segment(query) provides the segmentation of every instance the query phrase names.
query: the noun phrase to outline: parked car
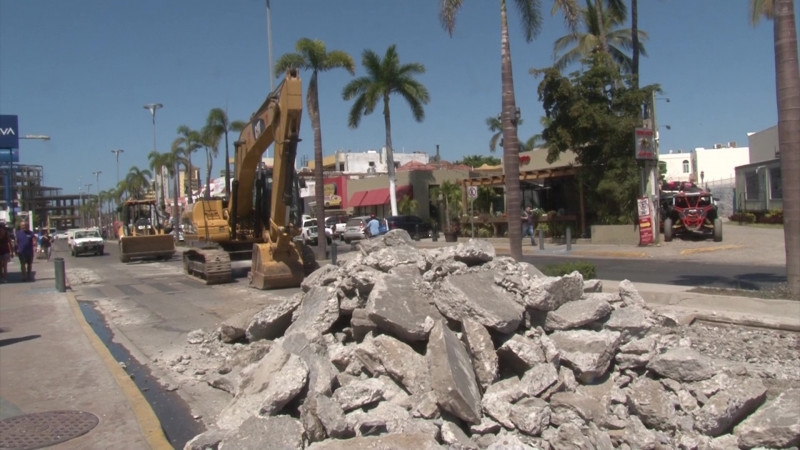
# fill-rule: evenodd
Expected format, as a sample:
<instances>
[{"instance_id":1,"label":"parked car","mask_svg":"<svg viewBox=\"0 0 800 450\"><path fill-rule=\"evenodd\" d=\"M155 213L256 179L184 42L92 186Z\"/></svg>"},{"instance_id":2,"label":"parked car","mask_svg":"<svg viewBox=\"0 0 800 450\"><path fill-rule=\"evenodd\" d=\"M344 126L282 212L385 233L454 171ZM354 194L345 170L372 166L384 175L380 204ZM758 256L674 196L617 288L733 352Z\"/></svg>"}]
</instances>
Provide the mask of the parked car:
<instances>
[{"instance_id":1,"label":"parked car","mask_svg":"<svg viewBox=\"0 0 800 450\"><path fill-rule=\"evenodd\" d=\"M325 225L326 229L330 229L331 233L334 238L340 239L344 233L346 229L347 223L349 216L343 215L337 215L333 216L326 217L325 221Z\"/></svg>"},{"instance_id":2,"label":"parked car","mask_svg":"<svg viewBox=\"0 0 800 450\"><path fill-rule=\"evenodd\" d=\"M408 232L413 239L418 240L421 238L426 238L431 236L431 226L420 217L413 215L400 215L396 216L391 216L387 218L387 226L389 230L398 229L402 229Z\"/></svg>"},{"instance_id":3,"label":"parked car","mask_svg":"<svg viewBox=\"0 0 800 450\"><path fill-rule=\"evenodd\" d=\"M300 241L308 245L316 245L318 242L318 224L316 218L306 218L302 220L301 231L300 235L295 237L295 241ZM329 230L326 227L325 231L327 242L329 243L333 240Z\"/></svg>"},{"instance_id":4,"label":"parked car","mask_svg":"<svg viewBox=\"0 0 800 450\"><path fill-rule=\"evenodd\" d=\"M347 243L367 238L366 237L365 228L367 223L370 219L370 216L355 216L357 217L352 217L347 221L344 233L342 235L342 239Z\"/></svg>"}]
</instances>

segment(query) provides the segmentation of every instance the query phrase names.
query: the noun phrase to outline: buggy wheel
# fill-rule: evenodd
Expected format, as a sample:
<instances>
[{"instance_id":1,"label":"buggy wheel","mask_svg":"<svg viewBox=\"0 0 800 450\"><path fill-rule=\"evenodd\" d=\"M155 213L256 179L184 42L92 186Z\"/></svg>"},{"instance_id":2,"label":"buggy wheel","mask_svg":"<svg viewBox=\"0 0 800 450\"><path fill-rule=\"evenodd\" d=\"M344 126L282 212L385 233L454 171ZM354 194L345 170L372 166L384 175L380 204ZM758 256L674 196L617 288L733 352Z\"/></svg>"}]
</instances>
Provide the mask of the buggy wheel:
<instances>
[{"instance_id":1,"label":"buggy wheel","mask_svg":"<svg viewBox=\"0 0 800 450\"><path fill-rule=\"evenodd\" d=\"M672 241L673 237L673 223L671 218L666 218L663 225L664 231L664 238L665 242L669 242Z\"/></svg>"},{"instance_id":2,"label":"buggy wheel","mask_svg":"<svg viewBox=\"0 0 800 450\"><path fill-rule=\"evenodd\" d=\"M715 242L721 242L723 239L723 227L721 219L718 218L714 220L714 223L713 238Z\"/></svg>"}]
</instances>

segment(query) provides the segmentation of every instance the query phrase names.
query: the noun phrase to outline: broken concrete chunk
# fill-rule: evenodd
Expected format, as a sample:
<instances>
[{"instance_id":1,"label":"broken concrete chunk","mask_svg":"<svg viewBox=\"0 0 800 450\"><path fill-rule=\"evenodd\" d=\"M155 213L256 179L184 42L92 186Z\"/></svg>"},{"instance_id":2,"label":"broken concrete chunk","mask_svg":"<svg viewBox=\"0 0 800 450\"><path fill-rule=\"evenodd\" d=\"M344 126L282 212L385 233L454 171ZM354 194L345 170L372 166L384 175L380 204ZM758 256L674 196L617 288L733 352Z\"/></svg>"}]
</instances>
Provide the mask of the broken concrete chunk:
<instances>
[{"instance_id":1,"label":"broken concrete chunk","mask_svg":"<svg viewBox=\"0 0 800 450\"><path fill-rule=\"evenodd\" d=\"M384 399L385 386L381 380L374 378L370 378L362 380L355 380L348 384L337 389L333 394L332 399L338 403L345 412L349 411L379 402Z\"/></svg>"},{"instance_id":2,"label":"broken concrete chunk","mask_svg":"<svg viewBox=\"0 0 800 450\"><path fill-rule=\"evenodd\" d=\"M664 353L656 355L648 364L647 368L653 371L661 376L684 382L689 381L698 381L710 378L714 375L714 370L712 362L709 358L690 348L686 347L678 347L671 349Z\"/></svg>"},{"instance_id":3,"label":"broken concrete chunk","mask_svg":"<svg viewBox=\"0 0 800 450\"><path fill-rule=\"evenodd\" d=\"M270 305L253 315L251 317L246 327L246 336L249 342L265 339L275 339L284 335L291 322L294 311L300 306L302 299L302 294L296 294L278 303Z\"/></svg>"},{"instance_id":4,"label":"broken concrete chunk","mask_svg":"<svg viewBox=\"0 0 800 450\"><path fill-rule=\"evenodd\" d=\"M490 329L503 333L512 333L519 327L522 320L524 309L509 292L503 289L494 282L494 273L484 272L450 276L434 294L435 305L443 315L452 320L459 321L469 318L478 322Z\"/></svg>"},{"instance_id":5,"label":"broken concrete chunk","mask_svg":"<svg viewBox=\"0 0 800 450\"><path fill-rule=\"evenodd\" d=\"M479 423L481 419L480 392L468 353L456 335L446 327L443 321L437 321L431 331L426 354L433 389L436 393L439 405L442 409L467 422L474 424Z\"/></svg>"},{"instance_id":6,"label":"broken concrete chunk","mask_svg":"<svg viewBox=\"0 0 800 450\"><path fill-rule=\"evenodd\" d=\"M562 305L555 310L547 313L544 328L549 331L574 329L590 323L604 319L611 313L613 309L611 305L604 300L590 297L569 302Z\"/></svg>"},{"instance_id":7,"label":"broken concrete chunk","mask_svg":"<svg viewBox=\"0 0 800 450\"><path fill-rule=\"evenodd\" d=\"M757 409L764 401L766 397L766 389L760 379L754 378L747 378L735 384L728 389L717 393L695 413L696 417L696 429L710 436L718 436L730 432L734 426Z\"/></svg>"},{"instance_id":8,"label":"broken concrete chunk","mask_svg":"<svg viewBox=\"0 0 800 450\"><path fill-rule=\"evenodd\" d=\"M627 400L631 414L637 415L648 428L653 428L661 430L669 430L675 427L675 418L676 410L671 398L659 382L642 376L627 388Z\"/></svg>"},{"instance_id":9,"label":"broken concrete chunk","mask_svg":"<svg viewBox=\"0 0 800 450\"><path fill-rule=\"evenodd\" d=\"M740 445L747 448L757 447L762 448L787 448L800 446L800 389L791 389L778 395L775 399L770 401L760 408L753 414L748 417L734 429L734 434L737 438Z\"/></svg>"},{"instance_id":10,"label":"broken concrete chunk","mask_svg":"<svg viewBox=\"0 0 800 450\"><path fill-rule=\"evenodd\" d=\"M266 448L277 449L288 449L303 448L303 427L299 420L286 416L264 417L253 416L244 421L239 429L224 438L220 446L222 448L250 449L254 450Z\"/></svg>"},{"instance_id":11,"label":"broken concrete chunk","mask_svg":"<svg viewBox=\"0 0 800 450\"><path fill-rule=\"evenodd\" d=\"M370 294L366 309L369 319L382 330L406 342L426 341L433 321L442 319L441 315L434 305L429 293L424 291L418 284L422 282L419 276L413 279L395 274L391 274L377 281Z\"/></svg>"},{"instance_id":12,"label":"broken concrete chunk","mask_svg":"<svg viewBox=\"0 0 800 450\"><path fill-rule=\"evenodd\" d=\"M466 317L462 322L462 339L471 357L474 370L479 383L484 391L497 379L498 373L498 359L491 336L483 325L476 321Z\"/></svg>"},{"instance_id":13,"label":"broken concrete chunk","mask_svg":"<svg viewBox=\"0 0 800 450\"><path fill-rule=\"evenodd\" d=\"M588 383L605 374L618 347L620 340L620 333L606 330L598 332L583 330L556 331L549 336L559 351L562 363L572 368L577 379L584 383Z\"/></svg>"},{"instance_id":14,"label":"broken concrete chunk","mask_svg":"<svg viewBox=\"0 0 800 450\"><path fill-rule=\"evenodd\" d=\"M530 290L526 294L523 300L525 307L543 311L552 311L558 308L565 303L571 301L580 299L583 295L583 279L580 273L577 271L562 277L553 277L537 278L532 280Z\"/></svg>"}]
</instances>

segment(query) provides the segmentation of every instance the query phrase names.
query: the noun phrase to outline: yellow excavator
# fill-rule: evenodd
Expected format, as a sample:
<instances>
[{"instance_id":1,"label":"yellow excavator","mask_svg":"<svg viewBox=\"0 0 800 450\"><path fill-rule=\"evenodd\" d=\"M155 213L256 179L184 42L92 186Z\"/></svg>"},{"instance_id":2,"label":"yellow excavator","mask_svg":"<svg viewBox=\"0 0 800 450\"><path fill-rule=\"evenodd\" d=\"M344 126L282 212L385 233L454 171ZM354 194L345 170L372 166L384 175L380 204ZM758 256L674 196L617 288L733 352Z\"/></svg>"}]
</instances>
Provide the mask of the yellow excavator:
<instances>
[{"instance_id":1,"label":"yellow excavator","mask_svg":"<svg viewBox=\"0 0 800 450\"><path fill-rule=\"evenodd\" d=\"M297 287L315 264L312 251L292 239L300 233L299 225L302 213L302 203L294 165L299 137L302 102L301 82L296 69L288 70L282 82L267 98L251 119L235 143L235 167L230 200L214 199L198 200L182 216L184 239L191 247L183 253L185 274L204 280L206 284L224 283L232 279L231 260L251 259L250 285L259 289ZM262 161L262 156L268 147L274 143L274 166L268 169Z\"/></svg>"},{"instance_id":2,"label":"yellow excavator","mask_svg":"<svg viewBox=\"0 0 800 450\"><path fill-rule=\"evenodd\" d=\"M156 211L156 203L154 199L127 199L123 205L122 214L122 220L119 230L119 252L121 262L126 263L134 259L161 259L170 260L176 251L174 237L165 233Z\"/></svg>"}]
</instances>

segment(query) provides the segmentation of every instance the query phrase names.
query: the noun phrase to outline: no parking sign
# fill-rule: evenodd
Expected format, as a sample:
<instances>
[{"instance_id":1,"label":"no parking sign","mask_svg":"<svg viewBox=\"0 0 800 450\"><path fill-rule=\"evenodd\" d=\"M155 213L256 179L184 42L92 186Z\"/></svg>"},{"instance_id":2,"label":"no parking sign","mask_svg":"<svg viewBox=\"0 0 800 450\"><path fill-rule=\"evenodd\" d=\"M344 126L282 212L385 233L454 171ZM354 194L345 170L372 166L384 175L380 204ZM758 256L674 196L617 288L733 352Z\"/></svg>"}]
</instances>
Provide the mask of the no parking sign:
<instances>
[{"instance_id":1,"label":"no parking sign","mask_svg":"<svg viewBox=\"0 0 800 450\"><path fill-rule=\"evenodd\" d=\"M477 186L468 186L467 190L468 198L472 200L476 199L478 195L478 190Z\"/></svg>"}]
</instances>

